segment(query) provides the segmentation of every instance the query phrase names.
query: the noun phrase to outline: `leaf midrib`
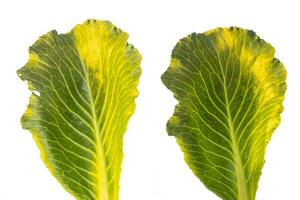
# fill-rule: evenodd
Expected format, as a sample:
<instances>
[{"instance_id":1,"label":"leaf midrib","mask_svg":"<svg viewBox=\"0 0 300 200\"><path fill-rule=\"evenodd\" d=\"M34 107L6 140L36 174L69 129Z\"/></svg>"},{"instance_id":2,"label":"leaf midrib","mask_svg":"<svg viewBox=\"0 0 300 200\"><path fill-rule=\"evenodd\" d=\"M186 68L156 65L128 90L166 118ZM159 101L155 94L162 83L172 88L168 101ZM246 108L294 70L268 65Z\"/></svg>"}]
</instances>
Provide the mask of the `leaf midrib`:
<instances>
[{"instance_id":1,"label":"leaf midrib","mask_svg":"<svg viewBox=\"0 0 300 200\"><path fill-rule=\"evenodd\" d=\"M92 114L93 124L93 128L95 132L96 142L96 150L97 148L96 155L97 173L97 181L98 191L96 194L96 199L99 200L109 200L107 173L104 151L100 136L100 133L98 125L98 120L95 107L91 89L86 65L84 63L80 57L79 57L83 68L85 73L85 78L87 82L87 89L89 97L90 102L90 106Z\"/></svg>"},{"instance_id":2,"label":"leaf midrib","mask_svg":"<svg viewBox=\"0 0 300 200\"><path fill-rule=\"evenodd\" d=\"M227 88L226 78L220 61L219 55L218 53L219 63L223 77L223 86L225 102L226 111L227 117L227 121L229 129L229 133L232 144L233 157L236 169L237 185L238 195L238 199L241 200L249 200L247 187L244 170L241 158L239 144L238 146L236 135L232 118L231 114L230 105L228 97Z\"/></svg>"}]
</instances>

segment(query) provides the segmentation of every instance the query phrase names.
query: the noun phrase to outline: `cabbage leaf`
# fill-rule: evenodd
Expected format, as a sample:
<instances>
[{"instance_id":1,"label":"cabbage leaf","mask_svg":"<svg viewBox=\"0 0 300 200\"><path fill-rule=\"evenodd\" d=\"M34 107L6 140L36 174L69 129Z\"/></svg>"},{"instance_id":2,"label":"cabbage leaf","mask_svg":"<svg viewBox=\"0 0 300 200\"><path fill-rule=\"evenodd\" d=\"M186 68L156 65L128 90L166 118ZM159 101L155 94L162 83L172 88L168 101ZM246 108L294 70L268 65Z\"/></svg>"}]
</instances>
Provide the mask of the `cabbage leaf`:
<instances>
[{"instance_id":1,"label":"cabbage leaf","mask_svg":"<svg viewBox=\"0 0 300 200\"><path fill-rule=\"evenodd\" d=\"M141 57L138 51L131 45L127 43L128 34L117 28L108 21L88 20L82 24L76 26L69 32L65 34L58 34L54 30L40 37L29 49L29 59L25 66L18 70L17 73L21 79L27 82L32 93L28 107L21 119L22 127L30 131L41 153L42 160L55 178L60 182L63 187L77 199L90 200L118 200L119 184L123 154L122 148L123 144L123 137L126 130L128 121L135 108L135 99L138 94L137 86L141 72L140 65Z\"/></svg>"},{"instance_id":2,"label":"cabbage leaf","mask_svg":"<svg viewBox=\"0 0 300 200\"><path fill-rule=\"evenodd\" d=\"M162 80L166 87L171 90L178 101L173 115L167 123L167 130L168 134L175 137L184 155L186 162L193 172L203 183L206 187L224 200L254 200L262 168L265 162L264 157L266 147L275 129L280 123L280 114L283 110L282 104L286 88L286 72L282 63L274 57L274 48L251 31L235 27L230 28L219 28L200 34L194 33L180 40L173 50L170 66L162 76Z\"/></svg>"}]
</instances>

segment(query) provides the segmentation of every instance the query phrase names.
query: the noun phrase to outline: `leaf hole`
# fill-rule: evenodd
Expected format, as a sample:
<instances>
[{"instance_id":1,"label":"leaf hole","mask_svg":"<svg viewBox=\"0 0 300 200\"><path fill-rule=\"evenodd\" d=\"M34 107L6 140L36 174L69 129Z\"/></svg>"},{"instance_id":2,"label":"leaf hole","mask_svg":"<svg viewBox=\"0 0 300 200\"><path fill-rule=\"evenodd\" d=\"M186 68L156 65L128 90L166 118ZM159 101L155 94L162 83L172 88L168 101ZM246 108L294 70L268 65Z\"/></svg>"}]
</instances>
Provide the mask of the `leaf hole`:
<instances>
[{"instance_id":1,"label":"leaf hole","mask_svg":"<svg viewBox=\"0 0 300 200\"><path fill-rule=\"evenodd\" d=\"M32 90L33 94L37 96L40 96L40 92L35 90Z\"/></svg>"}]
</instances>

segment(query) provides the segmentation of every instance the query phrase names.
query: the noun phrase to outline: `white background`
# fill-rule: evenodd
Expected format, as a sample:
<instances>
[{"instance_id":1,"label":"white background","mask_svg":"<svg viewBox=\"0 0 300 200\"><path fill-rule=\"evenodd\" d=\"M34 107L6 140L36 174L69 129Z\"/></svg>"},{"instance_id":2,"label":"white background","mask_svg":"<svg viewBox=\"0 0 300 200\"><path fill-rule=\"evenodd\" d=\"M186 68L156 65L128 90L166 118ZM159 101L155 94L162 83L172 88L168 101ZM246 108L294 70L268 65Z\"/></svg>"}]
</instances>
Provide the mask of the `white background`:
<instances>
[{"instance_id":1,"label":"white background","mask_svg":"<svg viewBox=\"0 0 300 200\"><path fill-rule=\"evenodd\" d=\"M40 159L38 150L29 132L21 129L19 120L28 102L29 92L26 85L16 76L16 70L26 63L28 56L28 47L41 35L53 29L61 33L67 32L74 26L89 18L110 20L118 27L130 34L129 42L133 44L143 56L142 67L143 72L139 87L140 95L136 101L136 111L129 123L125 138L124 157L120 194L120 200L218 200L216 196L204 187L202 183L194 176L184 162L182 154L173 137L166 136L165 124L173 112L175 101L171 94L160 81L160 77L169 64L171 51L178 40L192 32L203 32L219 26L238 26L252 30L276 48L276 55L285 65L288 72L286 100L284 102L285 110L282 116L282 121L267 148L266 159L257 194L257 200L300 200L300 125L300 23L300 7L296 1L264 1L260 0L238 1L226 0L168 1L158 0L144 1L140 0L100 1L84 0L80 1L70 0L0 0L0 85L1 89L0 104L0 200L69 200L73 199L57 182L50 174Z\"/></svg>"}]
</instances>

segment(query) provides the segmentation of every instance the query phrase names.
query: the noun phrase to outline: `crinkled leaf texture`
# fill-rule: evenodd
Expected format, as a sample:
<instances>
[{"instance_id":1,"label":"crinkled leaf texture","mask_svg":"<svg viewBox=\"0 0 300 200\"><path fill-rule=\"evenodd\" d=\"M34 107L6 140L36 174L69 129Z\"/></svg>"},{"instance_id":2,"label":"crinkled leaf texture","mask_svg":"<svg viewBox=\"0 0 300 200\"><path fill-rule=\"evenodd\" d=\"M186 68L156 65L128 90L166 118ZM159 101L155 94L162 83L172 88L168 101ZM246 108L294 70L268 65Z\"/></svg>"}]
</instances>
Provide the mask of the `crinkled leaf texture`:
<instances>
[{"instance_id":1,"label":"crinkled leaf texture","mask_svg":"<svg viewBox=\"0 0 300 200\"><path fill-rule=\"evenodd\" d=\"M225 200L254 200L264 161L265 150L274 130L280 122L280 114L283 110L282 103L286 89L286 70L280 61L274 57L274 50L272 46L261 39L252 31L232 27L230 28L219 28L200 34L192 34L180 40L173 50L171 63L168 69L162 76L162 81L173 93L178 102L173 115L167 123L167 130L170 136L175 136L184 154L186 162L197 177L204 183L206 187Z\"/></svg>"},{"instance_id":2,"label":"crinkled leaf texture","mask_svg":"<svg viewBox=\"0 0 300 200\"><path fill-rule=\"evenodd\" d=\"M23 128L30 131L41 152L42 159L53 175L65 189L78 199L87 200L118 200L119 184L123 154L122 148L124 135L129 117L133 114L135 107L135 99L138 94L137 86L141 72L140 65L141 57L138 51L131 45L127 43L128 35L107 21L88 20L82 24L76 26L68 34L58 34L54 30L40 37L30 48L29 62L17 72L21 79L28 82L29 88L33 92L30 98L30 102L21 120Z\"/></svg>"}]
</instances>

